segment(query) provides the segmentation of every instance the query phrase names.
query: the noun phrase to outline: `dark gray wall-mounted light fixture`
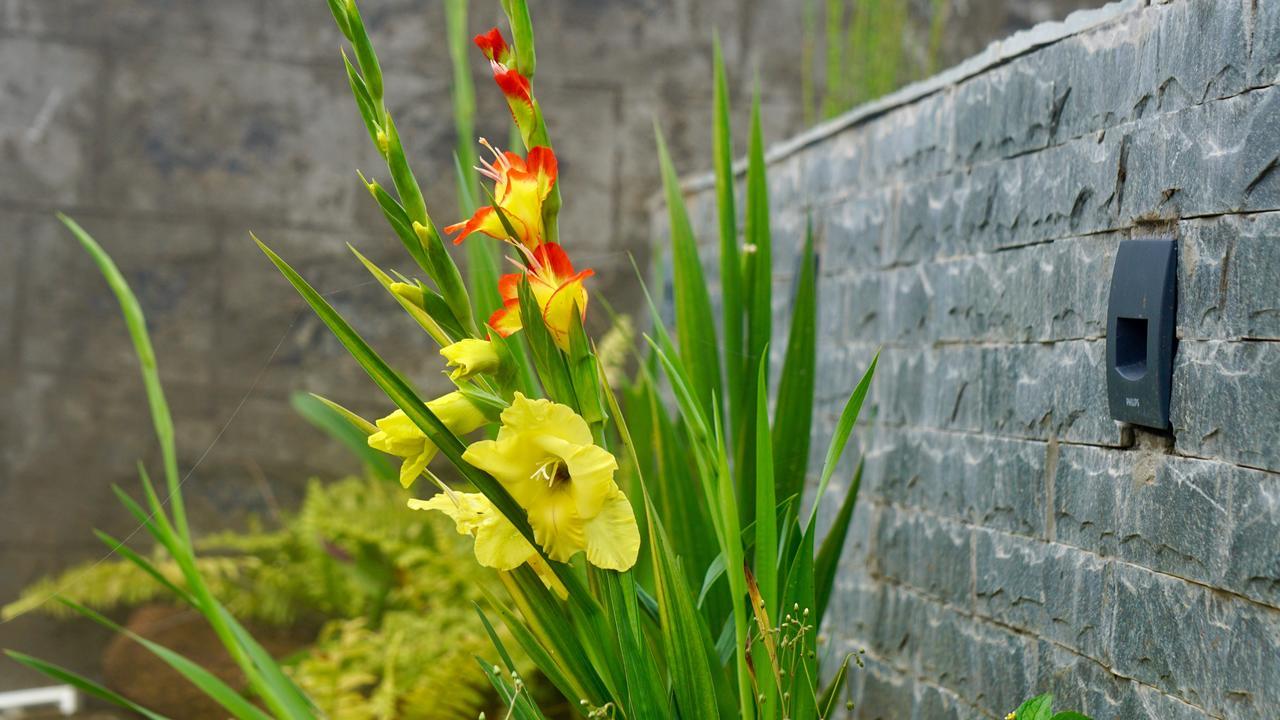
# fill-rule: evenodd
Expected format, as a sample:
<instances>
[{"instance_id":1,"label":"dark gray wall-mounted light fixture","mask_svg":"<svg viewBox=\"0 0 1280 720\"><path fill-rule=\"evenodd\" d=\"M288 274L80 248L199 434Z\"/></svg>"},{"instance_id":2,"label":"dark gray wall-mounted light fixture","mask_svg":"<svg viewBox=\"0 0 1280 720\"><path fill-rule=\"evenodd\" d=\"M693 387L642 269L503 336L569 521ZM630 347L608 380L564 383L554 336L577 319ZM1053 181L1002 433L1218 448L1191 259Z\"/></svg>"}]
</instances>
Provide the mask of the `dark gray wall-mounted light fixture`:
<instances>
[{"instance_id":1,"label":"dark gray wall-mounted light fixture","mask_svg":"<svg viewBox=\"0 0 1280 720\"><path fill-rule=\"evenodd\" d=\"M1173 239L1143 239L1122 241L1116 255L1110 292L1107 329L1107 381L1110 412L1113 419L1147 427L1168 429L1173 359L1176 346L1175 332L1177 265L1177 244Z\"/></svg>"}]
</instances>

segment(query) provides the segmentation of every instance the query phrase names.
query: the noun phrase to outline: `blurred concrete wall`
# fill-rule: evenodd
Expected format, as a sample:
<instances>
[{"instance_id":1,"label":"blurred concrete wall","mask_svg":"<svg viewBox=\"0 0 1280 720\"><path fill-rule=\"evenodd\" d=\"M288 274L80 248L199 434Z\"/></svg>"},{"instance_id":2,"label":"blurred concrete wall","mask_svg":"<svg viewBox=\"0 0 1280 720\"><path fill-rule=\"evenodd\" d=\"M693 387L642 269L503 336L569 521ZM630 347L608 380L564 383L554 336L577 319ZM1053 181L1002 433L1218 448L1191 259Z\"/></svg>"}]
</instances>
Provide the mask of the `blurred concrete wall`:
<instances>
[{"instance_id":1,"label":"blurred concrete wall","mask_svg":"<svg viewBox=\"0 0 1280 720\"><path fill-rule=\"evenodd\" d=\"M297 266L397 365L424 385L438 377L439 362L412 323L395 311L345 250L348 241L379 262L408 271L408 264L354 174L380 168L357 117L338 59L339 38L322 0L0 0L0 408L0 602L11 600L26 583L74 562L102 557L89 528L127 536L134 528L109 491L113 482L135 491L134 461L157 461L134 358L113 298L84 255L51 215L57 209L73 214L115 256L146 309L176 422L191 514L201 528L289 506L310 474L335 475L354 469L346 455L294 416L286 397L299 388L321 392L371 415L386 411L369 382L247 239L251 229ZM636 298L627 251L646 263L647 199L656 187L651 121L660 119L682 172L708 165L710 35L720 28L736 98L744 98L753 68L762 74L767 135L775 140L800 129L801 3L781 0L546 0L535 7L540 40L538 94L552 124L566 202L562 231L577 260L600 271L594 287L625 311ZM449 80L440 4L432 0L366 0L361 4L386 68L388 95L439 223L455 220ZM1013 29L1095 1L955 0L943 59L960 59ZM85 625L27 617L0 626L0 646L20 648L93 673L104 634ZM482 134L505 139L506 110L476 58ZM497 2L473 3L472 29L478 32L497 22ZM0 689L38 682L6 661L0 664Z\"/></svg>"}]
</instances>

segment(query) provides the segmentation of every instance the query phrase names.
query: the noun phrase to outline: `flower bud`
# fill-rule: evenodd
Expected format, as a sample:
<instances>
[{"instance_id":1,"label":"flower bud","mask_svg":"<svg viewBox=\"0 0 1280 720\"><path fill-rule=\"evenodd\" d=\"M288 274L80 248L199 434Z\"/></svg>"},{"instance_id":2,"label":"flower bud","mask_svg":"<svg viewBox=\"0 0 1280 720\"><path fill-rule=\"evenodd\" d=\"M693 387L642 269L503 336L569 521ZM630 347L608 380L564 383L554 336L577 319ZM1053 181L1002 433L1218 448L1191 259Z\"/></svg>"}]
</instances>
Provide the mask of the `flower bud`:
<instances>
[{"instance_id":1,"label":"flower bud","mask_svg":"<svg viewBox=\"0 0 1280 720\"><path fill-rule=\"evenodd\" d=\"M425 309L425 297L424 292L421 287L413 284L401 282L392 282L390 285L391 292L400 298L419 308Z\"/></svg>"},{"instance_id":2,"label":"flower bud","mask_svg":"<svg viewBox=\"0 0 1280 720\"><path fill-rule=\"evenodd\" d=\"M494 373L501 365L500 358L490 341L468 338L456 342L441 349L440 354L445 358L448 365L452 370L450 377L454 382L468 379L478 374Z\"/></svg>"}]
</instances>

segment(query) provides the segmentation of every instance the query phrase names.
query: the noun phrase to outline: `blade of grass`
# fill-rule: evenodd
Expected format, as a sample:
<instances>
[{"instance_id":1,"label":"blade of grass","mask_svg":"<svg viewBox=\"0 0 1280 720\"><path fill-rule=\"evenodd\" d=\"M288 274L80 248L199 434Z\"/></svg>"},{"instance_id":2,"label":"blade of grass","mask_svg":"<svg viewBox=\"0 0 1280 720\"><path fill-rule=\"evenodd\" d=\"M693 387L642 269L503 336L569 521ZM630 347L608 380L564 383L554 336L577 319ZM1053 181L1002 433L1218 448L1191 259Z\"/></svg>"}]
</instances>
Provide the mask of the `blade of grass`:
<instances>
[{"instance_id":1,"label":"blade of grass","mask_svg":"<svg viewBox=\"0 0 1280 720\"><path fill-rule=\"evenodd\" d=\"M295 411L313 425L343 444L367 466L376 477L388 481L398 481L398 471L387 460L385 456L369 447L368 436L376 431L376 427L360 419L360 425L351 419L359 417L332 402L313 394L297 392L290 395L290 402Z\"/></svg>"}]
</instances>

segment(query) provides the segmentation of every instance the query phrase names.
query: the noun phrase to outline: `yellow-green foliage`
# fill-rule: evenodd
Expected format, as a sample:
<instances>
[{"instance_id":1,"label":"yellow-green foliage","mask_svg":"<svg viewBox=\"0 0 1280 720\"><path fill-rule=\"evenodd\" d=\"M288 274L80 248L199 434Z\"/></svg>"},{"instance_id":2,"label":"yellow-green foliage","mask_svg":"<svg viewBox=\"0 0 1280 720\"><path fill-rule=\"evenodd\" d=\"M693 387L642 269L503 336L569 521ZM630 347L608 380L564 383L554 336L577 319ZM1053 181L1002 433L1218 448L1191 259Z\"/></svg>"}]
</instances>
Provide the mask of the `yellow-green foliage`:
<instances>
[{"instance_id":1,"label":"yellow-green foliage","mask_svg":"<svg viewBox=\"0 0 1280 720\"><path fill-rule=\"evenodd\" d=\"M407 508L408 493L394 484L372 479L351 478L331 483L311 482L302 508L278 530L221 533L199 540L198 563L214 595L239 617L281 626L302 619L326 620L315 643L289 668L302 687L332 717L360 719L474 717L492 701L492 694L474 659L492 649L472 605L493 578L474 562L469 543L456 533L447 518ZM33 609L65 616L69 612L62 604L48 601L54 593L93 608L111 609L173 599L165 589L130 562L117 559L82 565L28 587L19 599L2 610L6 619ZM159 552L150 553L157 567L176 584L183 581L176 564Z\"/></svg>"}]
</instances>

